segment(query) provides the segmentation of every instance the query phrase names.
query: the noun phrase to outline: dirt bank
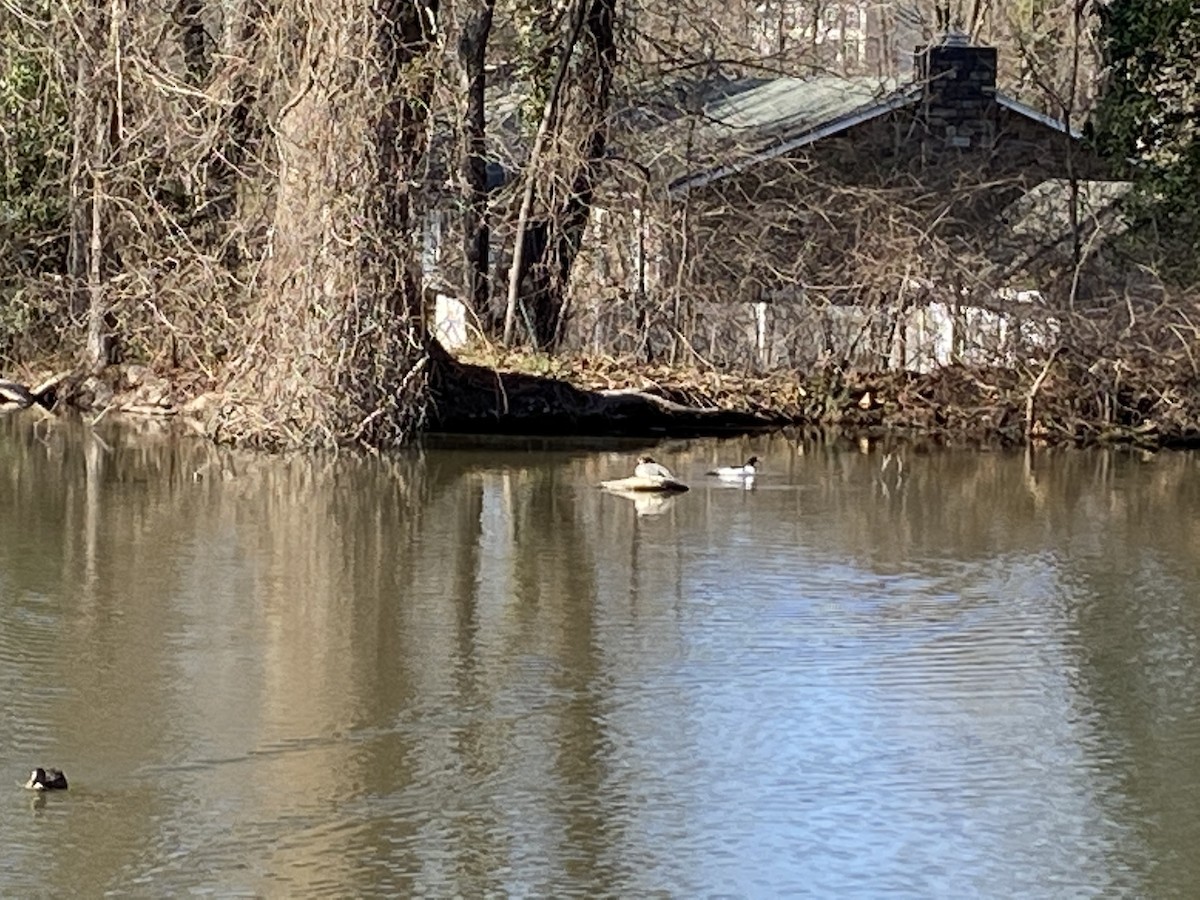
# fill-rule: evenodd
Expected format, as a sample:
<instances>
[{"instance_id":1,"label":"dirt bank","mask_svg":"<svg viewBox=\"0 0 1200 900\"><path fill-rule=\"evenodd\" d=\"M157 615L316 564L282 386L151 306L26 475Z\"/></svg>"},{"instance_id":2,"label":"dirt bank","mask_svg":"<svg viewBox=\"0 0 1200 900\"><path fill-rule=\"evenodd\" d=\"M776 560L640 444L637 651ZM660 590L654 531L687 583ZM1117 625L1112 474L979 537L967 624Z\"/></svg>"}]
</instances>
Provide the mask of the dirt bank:
<instances>
[{"instance_id":1,"label":"dirt bank","mask_svg":"<svg viewBox=\"0 0 1200 900\"><path fill-rule=\"evenodd\" d=\"M446 386L439 425L448 430L480 430L489 421L506 430L521 431L523 423L542 431L596 430L612 434L614 424L626 430L688 432L801 425L841 430L851 434L907 433L949 442L1016 444L1031 440L1052 444L1094 445L1129 444L1150 448L1200 446L1200 378L1187 367L1160 365L1139 369L1130 365L1085 363L1062 351L1026 370L950 366L925 374L908 372L856 373L833 367L810 373L743 374L638 363L607 357L546 357L513 352L466 355L459 361L466 378Z\"/></svg>"},{"instance_id":2,"label":"dirt bank","mask_svg":"<svg viewBox=\"0 0 1200 900\"><path fill-rule=\"evenodd\" d=\"M1200 446L1200 379L1186 371L1087 366L1057 354L1035 370L980 369L952 366L927 374L900 372L858 374L831 367L814 373L739 374L645 364L607 357L547 357L516 352L478 353L435 359L430 430L457 433L677 436L722 434L796 425L836 429L852 434L910 434L950 442L1017 444L1029 439L1052 444L1097 445L1124 443L1148 448ZM99 376L27 371L24 386L52 385L34 404L56 410L71 406L92 417L116 415L177 419L216 440L236 443L236 436L219 432L220 409L233 400L219 390L218 379L187 372L155 371L141 365L112 366Z\"/></svg>"}]
</instances>

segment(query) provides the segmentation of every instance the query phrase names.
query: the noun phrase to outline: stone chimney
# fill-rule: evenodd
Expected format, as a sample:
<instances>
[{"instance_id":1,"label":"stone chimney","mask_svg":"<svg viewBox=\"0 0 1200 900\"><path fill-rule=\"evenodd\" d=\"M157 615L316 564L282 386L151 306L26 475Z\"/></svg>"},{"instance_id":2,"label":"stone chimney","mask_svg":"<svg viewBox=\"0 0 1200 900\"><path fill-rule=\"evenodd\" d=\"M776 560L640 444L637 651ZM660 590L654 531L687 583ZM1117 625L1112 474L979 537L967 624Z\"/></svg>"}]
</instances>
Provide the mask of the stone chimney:
<instances>
[{"instance_id":1,"label":"stone chimney","mask_svg":"<svg viewBox=\"0 0 1200 900\"><path fill-rule=\"evenodd\" d=\"M995 48L972 45L968 37L960 31L948 28L939 40L927 46L917 48L914 55L914 69L916 80L923 88L923 113L931 145L967 149L989 149L995 136L994 97L996 88L997 52Z\"/></svg>"}]
</instances>

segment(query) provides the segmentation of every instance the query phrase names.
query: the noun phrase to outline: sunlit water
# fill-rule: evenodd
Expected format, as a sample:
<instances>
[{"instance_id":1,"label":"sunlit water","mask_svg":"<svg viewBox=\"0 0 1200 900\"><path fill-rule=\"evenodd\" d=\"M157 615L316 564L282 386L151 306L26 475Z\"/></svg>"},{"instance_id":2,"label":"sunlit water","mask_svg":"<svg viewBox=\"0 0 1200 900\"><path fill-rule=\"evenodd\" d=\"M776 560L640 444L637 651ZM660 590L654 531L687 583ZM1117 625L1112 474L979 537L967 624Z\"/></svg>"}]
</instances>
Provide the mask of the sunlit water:
<instances>
[{"instance_id":1,"label":"sunlit water","mask_svg":"<svg viewBox=\"0 0 1200 900\"><path fill-rule=\"evenodd\" d=\"M514 444L469 449L433 446L391 460L277 459L227 453L198 442L9 417L0 433L0 896L235 896L840 897L1195 896L1200 848L1200 470L1190 454L905 452L901 478L879 449L774 436L661 445L654 452L694 488L667 503L635 503L596 489L599 480L626 474L641 446ZM756 452L764 472L751 486L715 484L703 471ZM63 767L71 790L40 797L19 787L35 764Z\"/></svg>"}]
</instances>

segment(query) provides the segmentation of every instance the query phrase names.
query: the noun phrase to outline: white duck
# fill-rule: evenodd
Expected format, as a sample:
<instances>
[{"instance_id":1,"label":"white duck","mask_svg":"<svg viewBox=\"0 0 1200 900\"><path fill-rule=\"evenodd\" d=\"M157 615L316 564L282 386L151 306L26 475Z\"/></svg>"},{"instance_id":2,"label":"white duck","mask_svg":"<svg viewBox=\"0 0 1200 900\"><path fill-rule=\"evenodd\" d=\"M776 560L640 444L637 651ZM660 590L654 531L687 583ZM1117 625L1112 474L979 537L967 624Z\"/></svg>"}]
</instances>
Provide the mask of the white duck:
<instances>
[{"instance_id":1,"label":"white duck","mask_svg":"<svg viewBox=\"0 0 1200 900\"><path fill-rule=\"evenodd\" d=\"M673 480L674 476L666 467L658 463L651 457L647 455L639 456L634 472L635 476L641 478L652 479Z\"/></svg>"},{"instance_id":2,"label":"white duck","mask_svg":"<svg viewBox=\"0 0 1200 900\"><path fill-rule=\"evenodd\" d=\"M633 475L629 477L601 482L601 487L617 493L640 492L676 493L687 492L688 487L675 479L670 470L655 461L650 456L640 456Z\"/></svg>"},{"instance_id":3,"label":"white duck","mask_svg":"<svg viewBox=\"0 0 1200 900\"><path fill-rule=\"evenodd\" d=\"M757 468L758 456L750 456L742 466L722 466L708 472L706 474L723 478L747 478L754 477L757 473Z\"/></svg>"}]
</instances>

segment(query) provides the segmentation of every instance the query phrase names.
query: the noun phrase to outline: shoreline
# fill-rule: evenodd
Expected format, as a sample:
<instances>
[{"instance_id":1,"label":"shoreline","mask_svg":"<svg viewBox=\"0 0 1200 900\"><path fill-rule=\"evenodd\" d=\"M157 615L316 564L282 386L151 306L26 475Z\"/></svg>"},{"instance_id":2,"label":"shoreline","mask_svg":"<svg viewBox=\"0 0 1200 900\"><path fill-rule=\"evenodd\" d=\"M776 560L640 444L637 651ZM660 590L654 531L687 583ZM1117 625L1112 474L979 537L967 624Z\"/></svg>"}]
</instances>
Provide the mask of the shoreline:
<instances>
[{"instance_id":1,"label":"shoreline","mask_svg":"<svg viewBox=\"0 0 1200 900\"><path fill-rule=\"evenodd\" d=\"M925 374L907 372L855 373L832 368L810 373L729 373L582 355L550 357L518 351L496 352L490 349L445 357L433 381L428 434L642 438L729 436L788 428L807 428L875 439L890 437L958 445L1018 446L1027 443L1076 446L1131 446L1149 450L1200 447L1200 385L1158 383L1139 392L1128 375L1122 396L1093 398L1067 362L1048 361L1038 373L950 366ZM180 421L217 443L238 443L220 432L220 411L235 401L210 377L186 370L167 372L136 364L118 364L96 377L27 367L25 385L48 386L33 406L74 409L96 421L110 415ZM1104 414L1096 415L1087 407L1090 401Z\"/></svg>"}]
</instances>

